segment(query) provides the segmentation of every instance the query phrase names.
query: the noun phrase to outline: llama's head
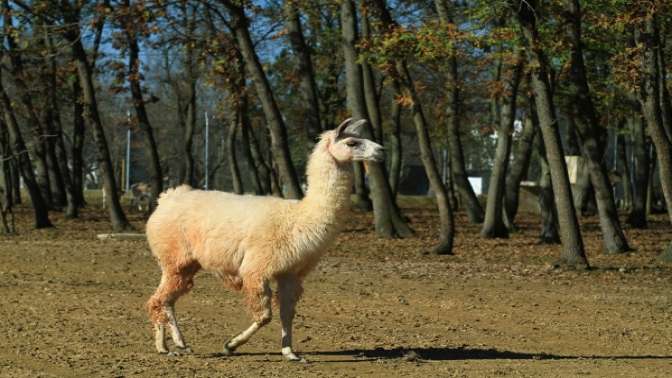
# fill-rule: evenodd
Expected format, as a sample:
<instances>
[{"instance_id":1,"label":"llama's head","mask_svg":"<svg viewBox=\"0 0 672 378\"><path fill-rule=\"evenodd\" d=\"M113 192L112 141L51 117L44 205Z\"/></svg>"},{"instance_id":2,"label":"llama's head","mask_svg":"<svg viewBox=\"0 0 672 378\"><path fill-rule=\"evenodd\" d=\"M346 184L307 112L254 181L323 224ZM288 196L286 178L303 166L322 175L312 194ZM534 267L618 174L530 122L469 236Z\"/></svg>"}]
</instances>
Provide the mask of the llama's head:
<instances>
[{"instance_id":1,"label":"llama's head","mask_svg":"<svg viewBox=\"0 0 672 378\"><path fill-rule=\"evenodd\" d=\"M382 146L362 136L363 132L363 127L367 121L363 119L353 122L351 117L342 123L335 129L326 134L329 139L328 149L334 159L341 163L345 163L355 161L372 161L379 162L383 160L384 156Z\"/></svg>"}]
</instances>

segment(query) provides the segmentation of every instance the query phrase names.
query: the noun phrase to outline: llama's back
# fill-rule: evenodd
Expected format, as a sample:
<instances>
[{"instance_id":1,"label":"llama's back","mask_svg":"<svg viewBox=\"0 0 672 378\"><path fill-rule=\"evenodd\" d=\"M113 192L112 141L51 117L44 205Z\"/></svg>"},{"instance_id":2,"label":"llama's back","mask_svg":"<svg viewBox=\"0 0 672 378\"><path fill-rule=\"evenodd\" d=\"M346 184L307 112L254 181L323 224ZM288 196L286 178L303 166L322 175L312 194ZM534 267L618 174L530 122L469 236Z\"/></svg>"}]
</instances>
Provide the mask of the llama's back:
<instances>
[{"instance_id":1,"label":"llama's back","mask_svg":"<svg viewBox=\"0 0 672 378\"><path fill-rule=\"evenodd\" d=\"M147 223L147 237L153 253L163 265L170 264L182 265L196 259L205 270L210 270L235 274L244 256L246 244L256 235L266 233L276 226L276 220L289 210L295 202L272 197L241 195L216 191L194 190L187 186L180 186L161 195L156 209Z\"/></svg>"}]
</instances>

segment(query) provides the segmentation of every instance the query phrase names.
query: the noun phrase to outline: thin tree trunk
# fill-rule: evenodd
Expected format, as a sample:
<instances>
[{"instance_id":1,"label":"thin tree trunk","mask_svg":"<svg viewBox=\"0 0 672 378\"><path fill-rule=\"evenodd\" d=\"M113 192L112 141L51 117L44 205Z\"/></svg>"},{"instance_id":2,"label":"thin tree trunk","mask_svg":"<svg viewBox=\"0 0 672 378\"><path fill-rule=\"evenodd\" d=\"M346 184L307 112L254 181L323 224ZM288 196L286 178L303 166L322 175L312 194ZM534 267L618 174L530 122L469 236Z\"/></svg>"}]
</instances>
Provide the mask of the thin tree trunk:
<instances>
[{"instance_id":1,"label":"thin tree trunk","mask_svg":"<svg viewBox=\"0 0 672 378\"><path fill-rule=\"evenodd\" d=\"M644 25L636 34L637 42L644 46L641 56L641 67L644 74L639 96L639 100L642 106L642 110L648 126L648 130L655 146L660 178L669 218L672 223L672 177L672 142L668 137L664 127L661 114L659 80L660 71L657 63L656 50L659 46L658 37L655 32L655 16L651 15L644 21Z\"/></svg>"},{"instance_id":2,"label":"thin tree trunk","mask_svg":"<svg viewBox=\"0 0 672 378\"><path fill-rule=\"evenodd\" d=\"M511 163L510 173L507 176L506 180L505 203L505 208L509 223L513 224L518 211L519 203L520 184L527 173L532 152L532 147L538 125L533 100L530 100L530 108L523 124L523 129L516 147L513 152L513 159Z\"/></svg>"},{"instance_id":3,"label":"thin tree trunk","mask_svg":"<svg viewBox=\"0 0 672 378\"><path fill-rule=\"evenodd\" d=\"M60 174L59 178L62 183L66 198L66 202L65 217L69 219L77 218L79 214L75 191L73 186L72 175L68 166L68 160L63 133L63 128L60 111L57 90L57 75L58 71L55 47L51 35L45 30L44 36L45 44L49 53L48 61L49 63L49 73L46 81L48 84L47 97L47 106L51 114L51 123L54 135L53 144L55 151L55 158Z\"/></svg>"},{"instance_id":4,"label":"thin tree trunk","mask_svg":"<svg viewBox=\"0 0 672 378\"><path fill-rule=\"evenodd\" d=\"M73 60L75 61L83 95L84 115L88 122L92 127L94 139L98 152L98 160L99 168L103 177L103 186L109 199L109 212L112 228L116 231L123 231L131 228L121 206L108 145L98 110L91 69L87 61L87 56L81 41L79 26L79 9L71 9L68 0L62 0L61 5L66 11L66 21L70 26L64 33L64 37L70 44Z\"/></svg>"},{"instance_id":5,"label":"thin tree trunk","mask_svg":"<svg viewBox=\"0 0 672 378\"><path fill-rule=\"evenodd\" d=\"M9 142L12 153L15 155L16 166L21 176L28 191L34 211L34 225L37 229L41 228L54 227L49 219L48 206L43 197L41 189L36 179L29 155L13 110L12 104L2 84L2 70L0 70L0 105L8 131ZM20 189L15 188L16 192Z\"/></svg>"},{"instance_id":6,"label":"thin tree trunk","mask_svg":"<svg viewBox=\"0 0 672 378\"><path fill-rule=\"evenodd\" d=\"M267 194L272 193L272 182L274 179L271 167L267 163L262 153L261 152L257 138L254 132L251 128L248 128L249 146L253 159L259 173L260 181L262 185L262 194Z\"/></svg>"},{"instance_id":7,"label":"thin tree trunk","mask_svg":"<svg viewBox=\"0 0 672 378\"><path fill-rule=\"evenodd\" d=\"M21 173L20 175L17 159L13 159L10 163L10 170L12 190L11 189L12 195L12 203L17 205L22 203L21 188Z\"/></svg>"},{"instance_id":8,"label":"thin tree trunk","mask_svg":"<svg viewBox=\"0 0 672 378\"><path fill-rule=\"evenodd\" d=\"M355 44L357 40L357 19L354 1L346 0L341 3L342 40L345 62L347 98L348 107L354 119L368 119L368 113L366 107L363 90L363 83L361 66L356 62L357 56L355 49ZM405 237L410 236L412 232L401 215L392 195L384 165L372 162L367 164L371 187L373 204L375 227L378 235L385 237ZM365 137L373 140L373 131L368 123L365 128Z\"/></svg>"},{"instance_id":9,"label":"thin tree trunk","mask_svg":"<svg viewBox=\"0 0 672 378\"><path fill-rule=\"evenodd\" d=\"M310 150L317 141L322 131L320 116L319 95L309 47L306 42L302 30L299 13L297 9L297 5L295 1L286 1L284 5L284 9L289 40L297 60L297 65L296 69L300 79L300 87L304 102L306 107L305 112L305 130L309 143Z\"/></svg>"},{"instance_id":10,"label":"thin tree trunk","mask_svg":"<svg viewBox=\"0 0 672 378\"><path fill-rule=\"evenodd\" d=\"M517 94L524 61L521 50L516 55L515 65L511 67L510 78L505 79L505 91L501 110L500 123L496 129L497 141L494 164L488 192L485 217L480 235L487 238L508 238L509 232L504 220L504 198L506 178L507 175L512 141L512 136L517 106Z\"/></svg>"},{"instance_id":11,"label":"thin tree trunk","mask_svg":"<svg viewBox=\"0 0 672 378\"><path fill-rule=\"evenodd\" d=\"M603 158L606 142L606 129L599 127L599 117L591 99L583 58L581 28L581 11L579 0L567 0L567 9L566 16L569 21L568 31L571 43L570 94L573 101L573 108L576 112L576 123L578 135L581 142L582 155L586 159L591 182L595 193L605 251L607 253L622 253L630 250L629 246L621 227L613 195L612 187Z\"/></svg>"},{"instance_id":12,"label":"thin tree trunk","mask_svg":"<svg viewBox=\"0 0 672 378\"><path fill-rule=\"evenodd\" d=\"M182 183L192 186L196 186L195 167L193 152L193 138L196 127L197 115L197 104L195 62L194 44L191 40L187 40L185 46L185 67L187 74L187 87L188 85L187 97L185 105L186 117L182 116L184 128L183 133L183 168ZM187 38L193 38L194 33L196 26L196 15L194 9L190 14L188 10L188 5L185 1L182 6L184 28L187 32Z\"/></svg>"},{"instance_id":13,"label":"thin tree trunk","mask_svg":"<svg viewBox=\"0 0 672 378\"><path fill-rule=\"evenodd\" d=\"M130 0L125 0L124 3L129 13L124 23L124 30L126 37L128 48L129 57L128 64L128 73L127 77L131 91L132 99L137 119L138 125L145 135L145 139L146 145L145 150L150 159L150 172L151 194L150 212L154 209L160 194L163 190L163 175L157 145L152 127L146 109L140 82L141 77L140 72L139 47L136 33L134 29L132 15L130 11Z\"/></svg>"},{"instance_id":14,"label":"thin tree trunk","mask_svg":"<svg viewBox=\"0 0 672 378\"><path fill-rule=\"evenodd\" d=\"M16 87L21 102L26 109L32 136L31 153L35 166L35 176L41 192L44 201L47 207L51 208L53 204L48 164L47 160L46 141L44 140L45 132L37 114L33 102L33 97L25 80L25 73L23 67L23 60L14 37L12 13L8 0L3 0L3 14L4 24L3 28L8 49L11 66L12 77Z\"/></svg>"},{"instance_id":15,"label":"thin tree trunk","mask_svg":"<svg viewBox=\"0 0 672 378\"><path fill-rule=\"evenodd\" d=\"M71 82L73 105L73 127L71 153L72 155L72 183L76 207L81 208L85 206L84 189L84 171L83 154L85 135L85 126L83 100L81 97L81 86L79 78L75 77Z\"/></svg>"},{"instance_id":16,"label":"thin tree trunk","mask_svg":"<svg viewBox=\"0 0 672 378\"><path fill-rule=\"evenodd\" d=\"M623 205L623 209L630 211L632 205L633 198L632 187L632 176L628 159L627 148L626 149L627 140L626 135L620 131L626 127L626 120L622 119L619 123L619 133L617 146L618 158L622 167L621 184L624 196Z\"/></svg>"},{"instance_id":17,"label":"thin tree trunk","mask_svg":"<svg viewBox=\"0 0 672 378\"><path fill-rule=\"evenodd\" d=\"M560 243L560 238L558 230L558 219L557 212L554 201L553 189L551 179L551 174L548 163L542 137L537 133L535 142L539 157L541 171L538 185L540 190L539 195L539 205L542 218L542 229L539 237L542 244L556 244Z\"/></svg>"},{"instance_id":18,"label":"thin tree trunk","mask_svg":"<svg viewBox=\"0 0 672 378\"><path fill-rule=\"evenodd\" d=\"M436 200L439 213L440 225L440 235L438 244L432 249L432 253L441 255L448 254L453 254L452 249L455 230L454 223L454 218L446 189L443 183L435 161L428 130L428 126L424 115L419 97L415 91L413 82L407 67L403 61L398 61L396 65L401 78L402 89L410 95L413 103L411 109L418 139L422 162Z\"/></svg>"},{"instance_id":19,"label":"thin tree trunk","mask_svg":"<svg viewBox=\"0 0 672 378\"><path fill-rule=\"evenodd\" d=\"M361 63L364 96L370 123L373 130L374 141L383 144L382 118L380 112L380 101L376 87L376 80L373 69L367 61ZM365 40L370 37L370 28L368 16L362 13L361 18L362 32L362 36Z\"/></svg>"},{"instance_id":20,"label":"thin tree trunk","mask_svg":"<svg viewBox=\"0 0 672 378\"><path fill-rule=\"evenodd\" d=\"M398 191L402 165L402 152L403 154L401 135L401 115L402 107L396 99L392 99L392 121L393 127L392 132L389 136L388 148L390 152L389 156L390 158L389 171L390 169L389 177L389 181L392 194L396 198ZM396 93L400 93L397 89Z\"/></svg>"},{"instance_id":21,"label":"thin tree trunk","mask_svg":"<svg viewBox=\"0 0 672 378\"><path fill-rule=\"evenodd\" d=\"M291 157L288 144L287 131L282 116L263 68L255 51L248 27L249 22L243 8L230 1L221 0L229 10L233 19L232 22L235 36L239 46L248 71L251 76L262 105L263 111L271 133L271 149L273 153L274 160L277 164L280 175L287 190L287 198L299 199L303 195Z\"/></svg>"},{"instance_id":22,"label":"thin tree trunk","mask_svg":"<svg viewBox=\"0 0 672 378\"><path fill-rule=\"evenodd\" d=\"M261 180L259 172L255 163L251 148L250 141L251 126L248 114L248 100L245 88L243 88L239 101L239 107L241 135L241 145L244 157L248 167L249 173L255 189L255 194L260 195L264 194L264 189Z\"/></svg>"},{"instance_id":23,"label":"thin tree trunk","mask_svg":"<svg viewBox=\"0 0 672 378\"><path fill-rule=\"evenodd\" d=\"M649 182L649 170L650 166L648 146L651 141L647 141L644 121L641 115L636 114L631 121L631 131L633 138L633 155L634 159L633 190L633 203L627 219L628 224L634 228L642 229L647 228L647 202Z\"/></svg>"},{"instance_id":24,"label":"thin tree trunk","mask_svg":"<svg viewBox=\"0 0 672 378\"><path fill-rule=\"evenodd\" d=\"M529 47L528 52L528 58L532 72L532 87L535 94L535 100L540 126L550 170L555 202L557 211L562 245L562 250L558 264L585 268L589 266L584 250L580 229L572 201L570 184L557 126L557 121L547 74L547 63L545 54L541 47L536 22L537 17L539 17L539 11L535 6L537 1L531 0L523 1L515 0L511 2L512 10L516 13Z\"/></svg>"},{"instance_id":25,"label":"thin tree trunk","mask_svg":"<svg viewBox=\"0 0 672 378\"><path fill-rule=\"evenodd\" d=\"M451 161L450 169L455 187L461 198L461 202L465 204L470 223L475 224L483 222L484 216L483 209L468 179L460 133L461 114L460 113L460 81L458 71L458 64L456 54L452 53L448 59L447 81L449 86L447 96L448 105L446 109L447 123L447 136ZM454 22L451 10L445 0L435 0L434 2L442 25L445 27L454 27Z\"/></svg>"},{"instance_id":26,"label":"thin tree trunk","mask_svg":"<svg viewBox=\"0 0 672 378\"><path fill-rule=\"evenodd\" d=\"M241 178L240 171L236 154L236 135L242 115L239 108L237 109L234 117L231 117L227 138L227 148L229 167L232 179L233 191L237 194L243 194L244 192L243 183Z\"/></svg>"}]
</instances>

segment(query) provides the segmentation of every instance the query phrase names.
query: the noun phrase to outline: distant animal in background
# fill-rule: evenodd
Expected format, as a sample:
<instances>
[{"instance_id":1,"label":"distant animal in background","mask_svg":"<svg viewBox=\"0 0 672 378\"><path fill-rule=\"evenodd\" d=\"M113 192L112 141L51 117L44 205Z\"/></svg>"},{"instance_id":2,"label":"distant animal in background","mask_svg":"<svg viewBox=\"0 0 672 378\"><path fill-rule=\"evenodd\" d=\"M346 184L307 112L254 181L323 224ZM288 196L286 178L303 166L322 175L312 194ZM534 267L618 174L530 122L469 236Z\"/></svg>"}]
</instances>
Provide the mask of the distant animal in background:
<instances>
[{"instance_id":1,"label":"distant animal in background","mask_svg":"<svg viewBox=\"0 0 672 378\"><path fill-rule=\"evenodd\" d=\"M151 191L151 185L147 183L142 182L131 185L131 192L132 196L131 201L131 207L138 210L138 211L147 213L150 210L153 199Z\"/></svg>"},{"instance_id":2,"label":"distant animal in background","mask_svg":"<svg viewBox=\"0 0 672 378\"><path fill-rule=\"evenodd\" d=\"M195 190L187 186L181 186L163 193L158 200L158 206L147 222L146 232L149 245L162 270L161 282L147 303L149 316L155 327L155 346L159 353L169 353L165 338L165 325L169 326L177 354L189 350L179 330L174 309L175 302L192 288L194 275L201 269L216 273L227 287L242 291L253 318L252 325L224 344L224 354L231 354L271 319L272 298L271 281L277 282L276 302L279 306L282 329L281 342L282 355L289 361L303 361L292 350L292 324L295 313L295 306L302 293L302 283L340 231L351 205L350 195L352 186L352 161L382 161L383 148L376 143L361 137L360 129L366 121L347 120L335 129L323 133L307 163L307 193L302 200L287 200L278 198Z\"/></svg>"}]
</instances>

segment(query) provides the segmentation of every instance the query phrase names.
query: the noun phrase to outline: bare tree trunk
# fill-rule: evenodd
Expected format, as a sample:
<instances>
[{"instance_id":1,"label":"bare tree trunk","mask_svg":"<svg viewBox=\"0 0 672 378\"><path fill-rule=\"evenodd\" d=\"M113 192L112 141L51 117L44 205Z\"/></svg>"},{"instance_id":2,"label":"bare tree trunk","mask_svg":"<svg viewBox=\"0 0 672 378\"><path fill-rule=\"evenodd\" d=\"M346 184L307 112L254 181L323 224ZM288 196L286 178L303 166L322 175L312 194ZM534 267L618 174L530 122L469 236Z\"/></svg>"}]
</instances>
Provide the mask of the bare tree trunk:
<instances>
[{"instance_id":1,"label":"bare tree trunk","mask_svg":"<svg viewBox=\"0 0 672 378\"><path fill-rule=\"evenodd\" d=\"M291 159L287 138L287 130L280 111L265 73L254 48L248 28L248 21L243 8L227 0L221 0L229 10L233 19L232 22L235 36L239 46L248 71L252 78L258 95L261 101L263 111L271 133L271 147L274 159L278 166L279 173L287 190L287 197L299 200L303 195L295 169Z\"/></svg>"},{"instance_id":2,"label":"bare tree trunk","mask_svg":"<svg viewBox=\"0 0 672 378\"><path fill-rule=\"evenodd\" d=\"M32 136L31 153L35 166L35 176L41 192L43 200L49 209L53 206L51 187L49 176L49 168L47 160L46 142L44 138L46 133L34 107L32 95L25 80L25 74L23 66L23 60L14 37L13 28L12 11L7 0L3 0L3 17L4 23L3 28L11 65L11 72L14 83L21 102L26 109Z\"/></svg>"},{"instance_id":3,"label":"bare tree trunk","mask_svg":"<svg viewBox=\"0 0 672 378\"><path fill-rule=\"evenodd\" d=\"M448 106L446 112L448 122L447 133L451 163L450 170L452 174L453 182L460 196L462 201L466 206L467 213L470 223L475 224L483 222L484 214L482 207L472 188L467 176L463 150L460 135L460 125L461 121L460 106L460 80L458 74L458 64L456 55L454 53L449 57L448 66L448 75L447 79L449 87L447 97ZM446 0L435 0L434 2L442 25L446 26L454 24L451 9L446 2Z\"/></svg>"},{"instance_id":4,"label":"bare tree trunk","mask_svg":"<svg viewBox=\"0 0 672 378\"><path fill-rule=\"evenodd\" d=\"M227 148L229 167L232 179L233 191L237 194L243 194L244 190L237 159L236 152L236 134L242 115L240 109L236 109L235 116L231 117L227 138Z\"/></svg>"},{"instance_id":5,"label":"bare tree trunk","mask_svg":"<svg viewBox=\"0 0 672 378\"><path fill-rule=\"evenodd\" d=\"M21 176L19 164L19 158L10 161L10 171L12 188L11 193L12 191L12 204L22 204L21 187ZM11 143L11 140L8 141Z\"/></svg>"},{"instance_id":6,"label":"bare tree trunk","mask_svg":"<svg viewBox=\"0 0 672 378\"><path fill-rule=\"evenodd\" d=\"M140 71L139 46L136 33L134 29L132 15L130 12L130 0L125 0L124 3L129 12L123 25L128 47L129 58L128 65L128 80L131 91L132 99L137 119L138 125L145 135L145 139L146 145L145 150L150 159L150 166L151 200L149 205L150 211L153 211L160 194L163 190L163 175L157 145L152 127L146 109L140 82L141 76Z\"/></svg>"},{"instance_id":7,"label":"bare tree trunk","mask_svg":"<svg viewBox=\"0 0 672 378\"><path fill-rule=\"evenodd\" d=\"M8 96L2 84L2 70L0 70L0 105L7 129L10 148L15 157L16 165L22 177L30 196L34 211L34 224L35 228L41 228L54 227L49 219L48 206L44 200L31 163L28 152L15 116L11 101Z\"/></svg>"},{"instance_id":8,"label":"bare tree trunk","mask_svg":"<svg viewBox=\"0 0 672 378\"><path fill-rule=\"evenodd\" d=\"M361 67L356 61L357 55L355 48L355 44L357 40L357 19L354 1L346 0L341 3L342 38L345 60L347 99L348 108L355 119L369 119L364 97L362 72ZM401 215L392 195L384 165L377 163L367 163L372 193L375 225L377 233L384 237L405 237L410 236L412 232ZM371 126L367 124L365 137L372 139L373 133Z\"/></svg>"},{"instance_id":9,"label":"bare tree trunk","mask_svg":"<svg viewBox=\"0 0 672 378\"><path fill-rule=\"evenodd\" d=\"M627 219L628 224L634 228L647 228L647 202L649 182L649 171L650 165L648 147L650 141L647 140L644 121L642 115L635 115L631 121L631 130L633 137L634 176L633 183L633 203Z\"/></svg>"},{"instance_id":10,"label":"bare tree trunk","mask_svg":"<svg viewBox=\"0 0 672 378\"><path fill-rule=\"evenodd\" d=\"M392 194L395 198L397 197L402 165L402 153L401 126L401 116L402 106L393 98L392 105L392 120L393 128L392 132L389 136L389 140L388 147L390 152L389 156L390 158L389 171L390 169L389 177L389 181ZM400 93L398 89L395 89L396 93Z\"/></svg>"},{"instance_id":11,"label":"bare tree trunk","mask_svg":"<svg viewBox=\"0 0 672 378\"><path fill-rule=\"evenodd\" d=\"M375 141L382 144L383 142L382 118L380 112L380 101L376 87L376 80L373 69L369 63L365 61L361 63L362 71L362 75L364 95L365 101L370 122L373 129L373 135ZM362 36L364 38L370 38L370 28L368 16L365 14L361 14Z\"/></svg>"},{"instance_id":12,"label":"bare tree trunk","mask_svg":"<svg viewBox=\"0 0 672 378\"><path fill-rule=\"evenodd\" d=\"M262 194L267 194L272 193L272 181L275 180L271 167L267 163L262 153L256 136L254 132L251 128L246 128L249 132L248 134L249 140L249 146L255 166L256 166L258 171L262 189ZM245 128L243 132L246 132Z\"/></svg>"},{"instance_id":13,"label":"bare tree trunk","mask_svg":"<svg viewBox=\"0 0 672 378\"><path fill-rule=\"evenodd\" d=\"M584 268L588 268L588 262L584 250L580 229L572 201L570 185L558 130L554 106L547 74L547 63L545 54L540 43L536 20L539 15L535 0L511 0L511 9L516 13L525 38L529 46L528 51L528 58L532 71L532 87L535 94L535 101L550 170L555 202L558 215L562 245L562 251L558 264Z\"/></svg>"},{"instance_id":14,"label":"bare tree trunk","mask_svg":"<svg viewBox=\"0 0 672 378\"><path fill-rule=\"evenodd\" d=\"M541 171L539 181L539 205L542 218L542 229L539 237L542 244L556 244L560 243L560 238L558 230L558 219L557 212L554 201L553 189L551 179L551 174L548 163L542 137L537 133L535 140L536 147L539 155Z\"/></svg>"},{"instance_id":15,"label":"bare tree trunk","mask_svg":"<svg viewBox=\"0 0 672 378\"><path fill-rule=\"evenodd\" d=\"M531 99L529 109L523 124L523 129L513 154L513 160L511 164L510 172L507 176L506 180L505 203L505 208L509 223L513 224L518 211L519 201L519 190L521 181L527 173L532 152L532 147L538 126L538 122L536 119L536 112L534 109L533 99Z\"/></svg>"},{"instance_id":16,"label":"bare tree trunk","mask_svg":"<svg viewBox=\"0 0 672 378\"><path fill-rule=\"evenodd\" d=\"M131 228L121 206L120 200L108 146L98 109L91 69L87 61L87 56L81 41L79 26L79 9L72 9L67 0L62 0L61 4L66 13L65 20L69 27L64 33L64 37L70 44L73 60L75 61L83 95L84 115L92 127L94 139L98 152L98 162L103 180L104 189L109 197L109 212L112 228L116 231L123 231Z\"/></svg>"},{"instance_id":17,"label":"bare tree trunk","mask_svg":"<svg viewBox=\"0 0 672 378\"><path fill-rule=\"evenodd\" d=\"M196 128L197 114L196 74L194 45L190 39L194 37L194 33L196 26L196 12L193 8L190 15L187 2L181 4L184 17L183 24L186 31L188 40L185 45L185 67L187 74L187 97L185 105L186 117L182 116L184 121L183 140L183 168L182 183L192 186L196 186L195 167L193 152L193 136Z\"/></svg>"},{"instance_id":18,"label":"bare tree trunk","mask_svg":"<svg viewBox=\"0 0 672 378\"><path fill-rule=\"evenodd\" d=\"M440 234L439 243L432 249L432 253L441 255L448 254L453 254L452 250L455 231L454 222L454 218L446 189L443 183L434 158L426 120L424 115L419 97L415 91L413 82L407 67L403 61L398 61L396 65L398 71L401 76L401 85L403 90L411 96L413 104L411 109L418 139L422 162L436 200L439 213L440 225Z\"/></svg>"},{"instance_id":19,"label":"bare tree trunk","mask_svg":"<svg viewBox=\"0 0 672 378\"><path fill-rule=\"evenodd\" d=\"M481 235L486 238L508 238L509 232L504 220L504 193L512 141L512 136L517 106L517 94L524 62L521 50L516 55L515 65L511 67L510 78L504 79L504 86L505 90L501 111L500 123L497 127L497 141L494 164L489 186L486 209Z\"/></svg>"},{"instance_id":20,"label":"bare tree trunk","mask_svg":"<svg viewBox=\"0 0 672 378\"><path fill-rule=\"evenodd\" d=\"M606 129L599 127L599 117L591 99L583 58L581 28L581 12L579 0L567 0L567 8L566 17L569 21L568 32L570 36L571 46L570 93L573 103L573 107L576 112L577 130L581 145L582 155L586 159L592 185L595 193L605 251L607 253L621 253L631 250L620 225L617 210L613 196L612 187L603 158L606 142Z\"/></svg>"},{"instance_id":21,"label":"bare tree trunk","mask_svg":"<svg viewBox=\"0 0 672 378\"><path fill-rule=\"evenodd\" d=\"M71 84L72 89L73 109L73 126L71 151L72 157L72 183L76 207L81 208L85 206L84 189L84 171L83 154L85 134L85 126L83 100L81 97L81 85L78 77L74 77Z\"/></svg>"},{"instance_id":22,"label":"bare tree trunk","mask_svg":"<svg viewBox=\"0 0 672 378\"><path fill-rule=\"evenodd\" d=\"M659 46L659 39L655 31L656 15L650 15L643 23L641 29L636 31L636 41L644 46L641 56L641 67L644 74L639 96L639 100L642 106L642 112L647 123L649 132L655 146L660 179L670 221L672 222L672 178L672 142L669 138L664 127L661 114L659 80L660 71L657 63L656 50Z\"/></svg>"},{"instance_id":23,"label":"bare tree trunk","mask_svg":"<svg viewBox=\"0 0 672 378\"><path fill-rule=\"evenodd\" d=\"M288 34L289 39L297 59L297 70L300 80L301 93L306 104L305 115L305 129L311 151L322 131L320 116L319 95L317 86L309 47L305 41L302 29L297 5L295 1L286 1L284 5L284 9Z\"/></svg>"},{"instance_id":24,"label":"bare tree trunk","mask_svg":"<svg viewBox=\"0 0 672 378\"><path fill-rule=\"evenodd\" d=\"M619 131L617 147L618 159L622 167L621 184L624 196L623 205L623 209L630 211L632 204L633 198L632 185L632 176L628 159L627 148L626 149L627 141L626 135L620 132L622 130L627 127L625 118L619 121Z\"/></svg>"},{"instance_id":25,"label":"bare tree trunk","mask_svg":"<svg viewBox=\"0 0 672 378\"><path fill-rule=\"evenodd\" d=\"M248 99L244 87L239 104L241 136L241 146L243 151L243 155L247 164L250 176L255 188L255 194L260 195L265 193L261 180L259 172L255 163L249 139L251 131L251 126L248 114Z\"/></svg>"}]
</instances>

